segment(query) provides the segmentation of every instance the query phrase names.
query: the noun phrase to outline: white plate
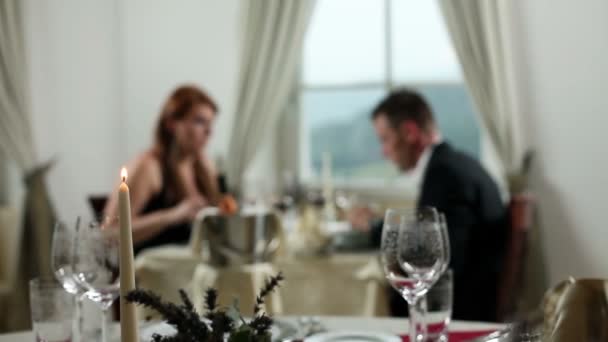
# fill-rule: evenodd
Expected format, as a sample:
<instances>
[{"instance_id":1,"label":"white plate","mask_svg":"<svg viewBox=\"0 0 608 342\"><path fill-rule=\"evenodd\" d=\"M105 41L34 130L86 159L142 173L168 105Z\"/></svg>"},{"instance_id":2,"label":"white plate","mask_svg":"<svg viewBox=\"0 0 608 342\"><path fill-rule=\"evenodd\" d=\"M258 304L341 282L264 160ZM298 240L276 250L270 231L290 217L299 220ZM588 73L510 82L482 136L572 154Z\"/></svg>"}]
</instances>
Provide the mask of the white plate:
<instances>
[{"instance_id":1,"label":"white plate","mask_svg":"<svg viewBox=\"0 0 608 342\"><path fill-rule=\"evenodd\" d=\"M402 342L401 338L395 335L378 332L350 331L334 331L330 332L317 334L305 339L305 342L346 342L350 341L355 342Z\"/></svg>"},{"instance_id":2,"label":"white plate","mask_svg":"<svg viewBox=\"0 0 608 342\"><path fill-rule=\"evenodd\" d=\"M154 323L144 328L141 328L140 333L140 340L143 342L148 342L152 341L152 334L158 334L164 336L170 336L175 334L176 330L170 325L165 322L160 322L158 323Z\"/></svg>"},{"instance_id":3,"label":"white plate","mask_svg":"<svg viewBox=\"0 0 608 342\"><path fill-rule=\"evenodd\" d=\"M174 335L177 331L170 325L165 322L158 322L160 323L155 323L140 329L140 340L143 342L148 342L152 341L152 334L158 334L164 336L169 336ZM296 334L297 330L291 323L281 320L274 319L274 323L271 328L272 341L280 341Z\"/></svg>"}]
</instances>

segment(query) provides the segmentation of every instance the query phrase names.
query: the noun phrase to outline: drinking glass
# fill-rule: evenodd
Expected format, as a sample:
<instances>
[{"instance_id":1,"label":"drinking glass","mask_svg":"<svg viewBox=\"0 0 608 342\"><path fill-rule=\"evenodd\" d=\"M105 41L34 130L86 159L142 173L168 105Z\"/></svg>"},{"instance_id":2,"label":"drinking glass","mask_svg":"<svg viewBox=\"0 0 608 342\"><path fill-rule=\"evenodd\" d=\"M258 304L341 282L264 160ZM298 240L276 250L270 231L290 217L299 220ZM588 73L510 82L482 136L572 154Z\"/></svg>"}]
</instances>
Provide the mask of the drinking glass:
<instances>
[{"instance_id":1,"label":"drinking glass","mask_svg":"<svg viewBox=\"0 0 608 342\"><path fill-rule=\"evenodd\" d=\"M453 271L448 269L441 276L435 284L430 289L424 297L426 304L426 315L425 322L427 326L427 342L448 342L448 329L451 317L453 298Z\"/></svg>"},{"instance_id":2,"label":"drinking glass","mask_svg":"<svg viewBox=\"0 0 608 342\"><path fill-rule=\"evenodd\" d=\"M72 228L63 222L56 222L54 230L52 244L52 258L51 262L55 277L63 287L66 292L74 296L76 301L75 312L75 323L74 340L78 342L83 341L83 301L86 296L86 289L77 282L72 271L72 262L75 249L76 227Z\"/></svg>"},{"instance_id":3,"label":"drinking glass","mask_svg":"<svg viewBox=\"0 0 608 342\"><path fill-rule=\"evenodd\" d=\"M106 318L108 309L119 296L120 289L119 278L119 242L118 237L114 230L110 229L107 222L101 223L94 222L83 227L78 227L73 260L73 272L78 284L87 290L86 294L88 298L98 304L103 313L101 326L102 338L102 342L106 342L107 328Z\"/></svg>"},{"instance_id":4,"label":"drinking glass","mask_svg":"<svg viewBox=\"0 0 608 342\"><path fill-rule=\"evenodd\" d=\"M445 246L445 259L444 270L442 270L442 273L446 272L449 266L449 264L451 260L451 249L449 241L449 237L447 221L445 216L443 213L439 213L439 223Z\"/></svg>"},{"instance_id":5,"label":"drinking glass","mask_svg":"<svg viewBox=\"0 0 608 342\"><path fill-rule=\"evenodd\" d=\"M29 284L30 294L31 316L34 334L37 342L70 342L72 338L72 326L74 310L74 302L72 296L64 290L62 286L53 280L32 279Z\"/></svg>"},{"instance_id":6,"label":"drinking glass","mask_svg":"<svg viewBox=\"0 0 608 342\"><path fill-rule=\"evenodd\" d=\"M401 217L401 223L398 234L397 259L402 269L417 285L421 290L415 292L413 297L408 302L410 306L410 320L415 324L410 331L410 341L424 341L426 337L425 308L426 303L421 299L435 283L447 268L447 251L448 247L437 210L431 207L420 207Z\"/></svg>"},{"instance_id":7,"label":"drinking glass","mask_svg":"<svg viewBox=\"0 0 608 342\"><path fill-rule=\"evenodd\" d=\"M420 310L415 309L419 302L419 299L426 290L423 282L419 281L401 267L399 259L399 233L404 223L412 213L412 209L402 209L388 208L385 213L382 233L380 258L386 278L393 288L405 299L408 304L410 313L410 341L416 341L414 337L423 333L423 323L421 320Z\"/></svg>"},{"instance_id":8,"label":"drinking glass","mask_svg":"<svg viewBox=\"0 0 608 342\"><path fill-rule=\"evenodd\" d=\"M420 306L426 315L425 322L427 329L427 342L432 342L436 341L445 342L448 338L448 326L451 319L452 298L453 286L453 276L452 271L448 269L451 258L450 249L449 237L446 217L443 213L439 213L439 221L441 232L445 245L445 259L444 268L441 272L441 276L437 282L432 286L427 294L420 299Z\"/></svg>"}]
</instances>

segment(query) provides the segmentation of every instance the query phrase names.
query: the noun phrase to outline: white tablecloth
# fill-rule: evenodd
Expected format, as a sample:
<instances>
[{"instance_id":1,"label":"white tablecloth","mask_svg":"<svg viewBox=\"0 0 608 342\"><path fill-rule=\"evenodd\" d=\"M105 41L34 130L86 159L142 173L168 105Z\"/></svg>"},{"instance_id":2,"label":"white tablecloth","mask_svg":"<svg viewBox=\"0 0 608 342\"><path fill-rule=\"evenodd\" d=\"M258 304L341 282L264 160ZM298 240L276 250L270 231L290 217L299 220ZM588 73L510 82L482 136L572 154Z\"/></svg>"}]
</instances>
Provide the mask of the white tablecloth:
<instances>
[{"instance_id":1,"label":"white tablecloth","mask_svg":"<svg viewBox=\"0 0 608 342\"><path fill-rule=\"evenodd\" d=\"M408 324L406 319L388 318L369 318L347 317L336 317L324 316L320 318L322 323L326 326L328 330L346 330L369 331L379 331L387 333L392 333L402 335L407 333L407 328ZM450 327L450 331L463 331L501 329L505 325L490 323L466 322L461 322L457 321L452 323ZM30 332L23 332L25 333L7 334L0 335L0 342L34 342L34 335ZM291 320L295 323L295 318L291 317L286 317L286 319Z\"/></svg>"},{"instance_id":2,"label":"white tablecloth","mask_svg":"<svg viewBox=\"0 0 608 342\"><path fill-rule=\"evenodd\" d=\"M388 299L386 298L385 281L376 253L339 253L316 257L278 257L273 263L215 269L203 263L200 257L194 256L188 248L173 246L164 246L143 252L136 260L136 276L139 287L149 289L171 302L180 302L178 289L183 288L188 291L196 304L201 303L206 287L217 287L220 291L220 304L229 305L231 298L239 298L243 314L248 315L260 287L269 275L282 271L286 279L277 292L270 296L266 311L275 315L301 315L388 316ZM156 317L152 311L140 309L140 317Z\"/></svg>"}]
</instances>

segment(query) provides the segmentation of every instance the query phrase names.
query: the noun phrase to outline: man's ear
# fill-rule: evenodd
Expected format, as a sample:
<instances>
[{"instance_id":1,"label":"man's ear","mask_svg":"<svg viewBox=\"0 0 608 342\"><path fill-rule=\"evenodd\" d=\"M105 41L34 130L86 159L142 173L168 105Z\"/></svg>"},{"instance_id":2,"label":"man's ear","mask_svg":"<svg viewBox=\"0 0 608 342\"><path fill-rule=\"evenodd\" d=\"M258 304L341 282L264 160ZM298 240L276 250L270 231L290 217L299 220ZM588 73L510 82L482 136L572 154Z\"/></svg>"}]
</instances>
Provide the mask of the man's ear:
<instances>
[{"instance_id":1,"label":"man's ear","mask_svg":"<svg viewBox=\"0 0 608 342\"><path fill-rule=\"evenodd\" d=\"M420 133L420 129L416 123L412 120L404 120L399 126L399 135L409 143L412 143L418 140L419 138Z\"/></svg>"}]
</instances>

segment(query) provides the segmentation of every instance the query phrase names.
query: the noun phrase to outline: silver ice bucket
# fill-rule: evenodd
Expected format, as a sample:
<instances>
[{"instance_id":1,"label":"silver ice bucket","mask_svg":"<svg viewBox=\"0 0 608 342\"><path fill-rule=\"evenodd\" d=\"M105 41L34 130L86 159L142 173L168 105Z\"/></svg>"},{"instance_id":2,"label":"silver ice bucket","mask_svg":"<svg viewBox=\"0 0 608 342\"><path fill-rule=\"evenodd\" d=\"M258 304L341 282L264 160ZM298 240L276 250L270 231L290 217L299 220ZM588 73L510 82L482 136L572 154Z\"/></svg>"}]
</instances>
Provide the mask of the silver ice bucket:
<instances>
[{"instance_id":1,"label":"silver ice bucket","mask_svg":"<svg viewBox=\"0 0 608 342\"><path fill-rule=\"evenodd\" d=\"M216 208L206 208L197 215L193 227L190 244L193 253L203 256L209 264L217 266L248 264L272 261L281 245L282 235L282 229L279 217L274 212L265 210L243 210L237 214L228 216L220 214Z\"/></svg>"}]
</instances>

